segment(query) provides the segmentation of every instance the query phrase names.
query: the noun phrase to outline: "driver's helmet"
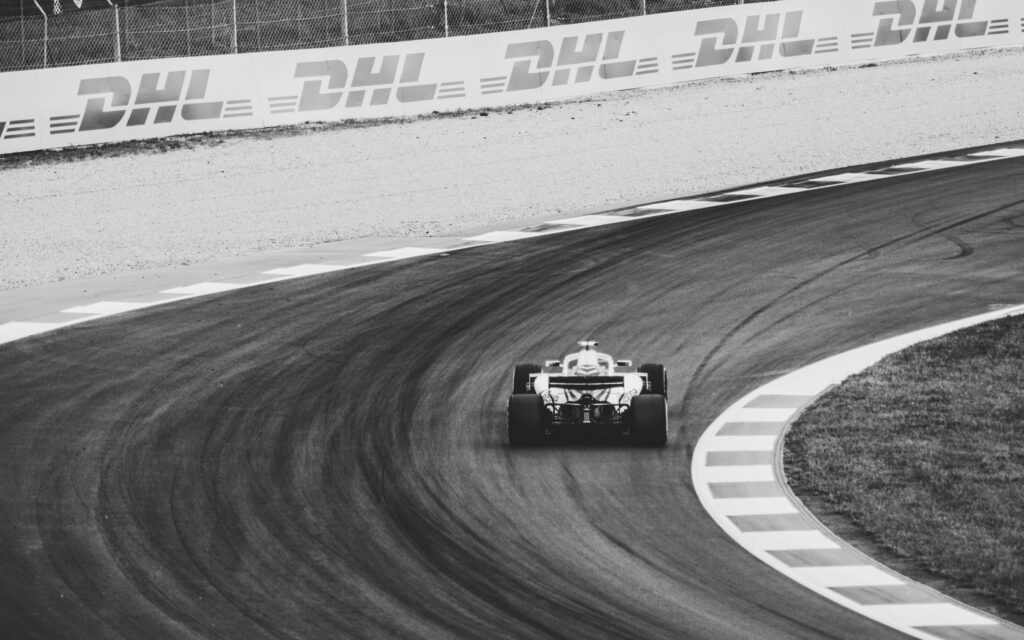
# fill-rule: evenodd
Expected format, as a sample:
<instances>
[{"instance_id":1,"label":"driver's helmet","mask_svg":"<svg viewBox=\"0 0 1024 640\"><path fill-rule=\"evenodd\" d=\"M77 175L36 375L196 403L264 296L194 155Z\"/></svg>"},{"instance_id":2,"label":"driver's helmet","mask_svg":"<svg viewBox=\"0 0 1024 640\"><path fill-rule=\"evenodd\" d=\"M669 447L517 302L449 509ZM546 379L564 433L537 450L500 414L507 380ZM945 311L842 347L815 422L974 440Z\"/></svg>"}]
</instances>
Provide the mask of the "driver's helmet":
<instances>
[{"instance_id":1,"label":"driver's helmet","mask_svg":"<svg viewBox=\"0 0 1024 640\"><path fill-rule=\"evenodd\" d=\"M588 348L579 353L575 368L573 374L580 376L599 376L605 374L605 369L601 365L596 353Z\"/></svg>"},{"instance_id":2,"label":"driver's helmet","mask_svg":"<svg viewBox=\"0 0 1024 640\"><path fill-rule=\"evenodd\" d=\"M597 376L602 375L603 371L602 367L597 362L589 363L584 363L580 362L574 370L574 375L585 376Z\"/></svg>"}]
</instances>

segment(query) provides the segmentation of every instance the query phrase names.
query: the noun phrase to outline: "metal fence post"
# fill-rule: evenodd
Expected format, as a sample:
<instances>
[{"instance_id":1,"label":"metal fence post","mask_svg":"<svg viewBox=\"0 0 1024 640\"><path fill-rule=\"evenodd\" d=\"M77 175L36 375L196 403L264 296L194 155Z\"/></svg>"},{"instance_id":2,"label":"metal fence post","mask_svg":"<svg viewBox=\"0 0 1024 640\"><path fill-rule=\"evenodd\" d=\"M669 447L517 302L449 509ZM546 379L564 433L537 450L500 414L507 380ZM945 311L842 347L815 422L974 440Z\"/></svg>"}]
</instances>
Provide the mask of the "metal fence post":
<instances>
[{"instance_id":1,"label":"metal fence post","mask_svg":"<svg viewBox=\"0 0 1024 640\"><path fill-rule=\"evenodd\" d=\"M114 10L113 12L115 28L115 43L114 62L122 62L122 53L121 36L120 23L119 6L111 0L107 0L108 5L112 6Z\"/></svg>"},{"instance_id":2,"label":"metal fence post","mask_svg":"<svg viewBox=\"0 0 1024 640\"><path fill-rule=\"evenodd\" d=\"M26 47L25 19L24 12L24 4L23 0L19 0L21 40L21 62L22 66L25 66L27 52Z\"/></svg>"},{"instance_id":3,"label":"metal fence post","mask_svg":"<svg viewBox=\"0 0 1024 640\"><path fill-rule=\"evenodd\" d=\"M551 25L550 0L545 0L545 4L546 26L548 27L552 26Z\"/></svg>"},{"instance_id":4,"label":"metal fence post","mask_svg":"<svg viewBox=\"0 0 1024 640\"><path fill-rule=\"evenodd\" d=\"M448 7L448 0L444 0L443 3L444 29L444 34L445 38L449 37L449 30Z\"/></svg>"},{"instance_id":5,"label":"metal fence post","mask_svg":"<svg viewBox=\"0 0 1024 640\"><path fill-rule=\"evenodd\" d=\"M182 9L184 12L184 30L186 49L186 57L192 56L191 49L191 26L189 20L189 0L184 0L184 4L182 5Z\"/></svg>"},{"instance_id":6,"label":"metal fence post","mask_svg":"<svg viewBox=\"0 0 1024 640\"><path fill-rule=\"evenodd\" d=\"M48 67L48 15L44 9L40 5L38 0L33 0L35 5L42 15L44 20L43 51L43 68Z\"/></svg>"},{"instance_id":7,"label":"metal fence post","mask_svg":"<svg viewBox=\"0 0 1024 640\"><path fill-rule=\"evenodd\" d=\"M232 0L232 30L231 49L231 53L236 54L238 53L238 28L237 5L237 0Z\"/></svg>"},{"instance_id":8,"label":"metal fence post","mask_svg":"<svg viewBox=\"0 0 1024 640\"><path fill-rule=\"evenodd\" d=\"M348 0L343 0L343 23L344 41L344 45L347 46L350 44L349 39L349 23L348 4Z\"/></svg>"}]
</instances>

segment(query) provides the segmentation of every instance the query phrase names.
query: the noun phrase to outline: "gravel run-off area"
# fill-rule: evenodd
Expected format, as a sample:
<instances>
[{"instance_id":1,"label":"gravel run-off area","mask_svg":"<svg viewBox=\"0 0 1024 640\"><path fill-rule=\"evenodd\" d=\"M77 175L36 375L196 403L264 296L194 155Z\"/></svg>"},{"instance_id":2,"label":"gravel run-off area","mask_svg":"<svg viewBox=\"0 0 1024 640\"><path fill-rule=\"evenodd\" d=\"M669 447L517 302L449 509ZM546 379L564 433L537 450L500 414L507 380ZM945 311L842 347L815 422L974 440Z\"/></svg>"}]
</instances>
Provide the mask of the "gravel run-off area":
<instances>
[{"instance_id":1,"label":"gravel run-off area","mask_svg":"<svg viewBox=\"0 0 1024 640\"><path fill-rule=\"evenodd\" d=\"M765 74L600 95L589 99L489 113L477 112L400 121L303 127L246 134L215 134L156 144L118 146L68 154L56 152L0 157L3 226L0 238L0 290L137 269L194 263L362 237L415 237L459 234L460 230L513 221L587 213L617 206L699 193L820 170L1024 138L1024 51L1015 48L863 66Z\"/></svg>"}]
</instances>

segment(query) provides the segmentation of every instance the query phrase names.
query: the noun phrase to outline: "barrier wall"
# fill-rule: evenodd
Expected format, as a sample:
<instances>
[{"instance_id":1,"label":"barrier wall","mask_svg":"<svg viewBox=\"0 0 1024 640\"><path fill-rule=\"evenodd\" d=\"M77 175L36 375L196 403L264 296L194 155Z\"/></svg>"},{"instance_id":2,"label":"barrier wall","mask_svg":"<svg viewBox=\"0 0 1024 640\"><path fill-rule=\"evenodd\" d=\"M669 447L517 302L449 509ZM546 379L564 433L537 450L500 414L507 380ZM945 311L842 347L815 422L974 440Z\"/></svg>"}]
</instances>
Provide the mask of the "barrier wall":
<instances>
[{"instance_id":1,"label":"barrier wall","mask_svg":"<svg viewBox=\"0 0 1024 640\"><path fill-rule=\"evenodd\" d=\"M102 64L0 74L0 153L5 153L211 131L285 125L306 122L388 117L548 101L607 91L656 86L746 73L848 64L977 48L1024 45L1024 3L1019 0L781 0L771 3L759 3L496 34L334 48Z\"/></svg>"}]
</instances>

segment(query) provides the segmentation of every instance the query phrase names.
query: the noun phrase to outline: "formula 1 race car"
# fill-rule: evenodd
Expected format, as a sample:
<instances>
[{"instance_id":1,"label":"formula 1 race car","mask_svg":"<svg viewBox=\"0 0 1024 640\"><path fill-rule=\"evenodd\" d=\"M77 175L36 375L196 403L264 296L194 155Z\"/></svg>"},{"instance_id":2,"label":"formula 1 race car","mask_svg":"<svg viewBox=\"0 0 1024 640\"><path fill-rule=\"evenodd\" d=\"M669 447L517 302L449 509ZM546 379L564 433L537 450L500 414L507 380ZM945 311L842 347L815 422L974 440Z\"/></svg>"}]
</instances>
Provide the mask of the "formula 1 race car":
<instances>
[{"instance_id":1,"label":"formula 1 race car","mask_svg":"<svg viewBox=\"0 0 1024 640\"><path fill-rule=\"evenodd\" d=\"M537 445L553 435L572 431L618 433L628 436L634 445L660 447L667 443L667 378L665 367L660 364L644 364L634 368L630 360L614 360L611 356L596 351L597 341L577 342L582 350L569 354L562 361L548 360L544 365L522 364L514 366L513 391L507 406L509 443L514 446Z\"/></svg>"}]
</instances>

